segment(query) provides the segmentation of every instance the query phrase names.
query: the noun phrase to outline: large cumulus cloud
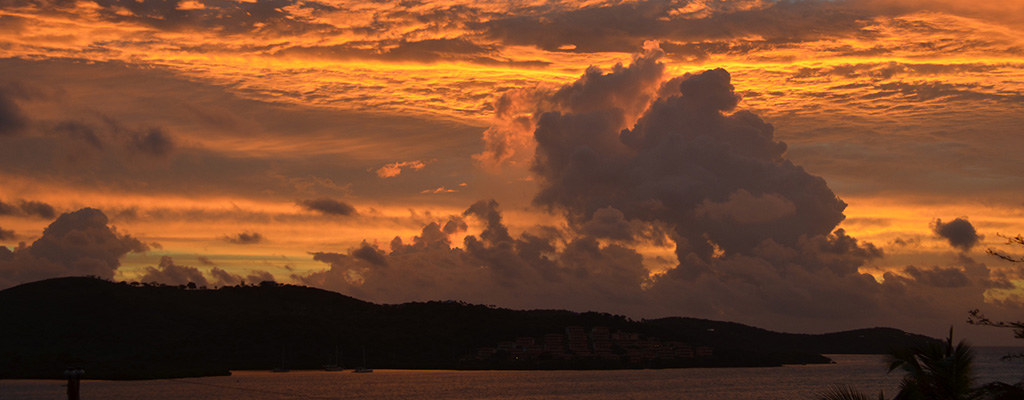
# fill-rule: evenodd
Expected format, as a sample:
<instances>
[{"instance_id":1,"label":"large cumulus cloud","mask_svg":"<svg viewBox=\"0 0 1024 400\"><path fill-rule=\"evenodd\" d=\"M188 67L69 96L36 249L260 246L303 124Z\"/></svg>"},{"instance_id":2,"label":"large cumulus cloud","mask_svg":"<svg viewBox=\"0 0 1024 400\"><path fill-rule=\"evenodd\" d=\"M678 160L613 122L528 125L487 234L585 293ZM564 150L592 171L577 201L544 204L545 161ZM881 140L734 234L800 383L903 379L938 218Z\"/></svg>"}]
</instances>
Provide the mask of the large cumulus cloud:
<instances>
[{"instance_id":1,"label":"large cumulus cloud","mask_svg":"<svg viewBox=\"0 0 1024 400\"><path fill-rule=\"evenodd\" d=\"M983 264L959 259L959 266L922 268L910 266L891 273L882 282L863 270L884 256L881 250L838 229L846 205L821 178L786 159L786 145L774 138L774 127L752 112L737 109L741 101L726 70L716 69L678 77L665 76L658 48L650 46L629 66L617 65L608 72L592 67L576 82L560 87L531 88L504 93L496 102L496 123L484 134L488 147L477 159L499 165L527 162L539 189L532 204L566 222L560 227L536 226L514 235L502 221L500 209L495 201L477 201L462 214L428 224L409 244L396 237L387 249L368 241L345 252L316 252L313 257L331 268L299 278L308 284L328 287L371 300L389 302L449 298L514 307L558 307L626 313L635 316L685 315L734 320L783 329L836 329L878 324L911 314L958 319L949 301L935 302L944 290L981 303L984 291L999 284ZM675 257L664 270L651 266L666 261L643 251L648 246L674 246ZM464 220L478 221L484 228L478 233L466 235L460 247L450 239L462 234Z\"/></svg>"},{"instance_id":2,"label":"large cumulus cloud","mask_svg":"<svg viewBox=\"0 0 1024 400\"><path fill-rule=\"evenodd\" d=\"M628 110L615 108L545 112L539 115L535 135L537 146L533 170L542 180L542 188L534 202L563 211L572 222L587 222L599 208L614 207L630 219L667 223L673 227L681 261L691 254L707 262L717 246L731 253L747 253L767 239L788 246L795 246L802 237L828 235L843 218L844 203L836 197L821 178L809 174L783 157L786 145L773 139L773 127L751 113L743 111L724 115L736 107L739 97L734 93L728 72L719 68L691 76L681 82L676 93L651 104L632 128L617 130Z\"/></svg>"},{"instance_id":3,"label":"large cumulus cloud","mask_svg":"<svg viewBox=\"0 0 1024 400\"><path fill-rule=\"evenodd\" d=\"M118 233L115 229L107 225L108 219L102 211L91 208L84 208L77 211L63 214L44 230L42 236L30 245L21 245L12 251L0 246L0 288L4 288L17 284L55 277L66 276L92 275L110 279L120 265L120 259L130 252L143 252L149 249L147 244L132 236Z\"/></svg>"}]
</instances>

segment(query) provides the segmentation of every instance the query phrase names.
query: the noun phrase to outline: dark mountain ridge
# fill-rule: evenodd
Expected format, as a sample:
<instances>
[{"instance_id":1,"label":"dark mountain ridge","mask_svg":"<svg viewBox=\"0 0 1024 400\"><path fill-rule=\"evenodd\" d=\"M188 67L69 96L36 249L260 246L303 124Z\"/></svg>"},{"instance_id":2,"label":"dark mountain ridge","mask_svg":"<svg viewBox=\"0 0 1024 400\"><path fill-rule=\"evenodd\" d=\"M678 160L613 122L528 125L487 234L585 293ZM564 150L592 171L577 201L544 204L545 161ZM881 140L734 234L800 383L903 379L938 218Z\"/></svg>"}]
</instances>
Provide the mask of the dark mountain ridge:
<instances>
[{"instance_id":1,"label":"dark mountain ridge","mask_svg":"<svg viewBox=\"0 0 1024 400\"><path fill-rule=\"evenodd\" d=\"M331 360L338 348L342 364L350 368L361 364L363 348L372 368L418 368L441 369L474 368L616 368L626 364L610 363L514 363L476 360L477 349L521 337L542 337L546 334L564 332L567 326L606 327L612 332L633 332L644 337L714 348L714 356L678 363L653 364L647 367L688 366L772 366L790 363L829 362L820 353L881 353L891 349L934 339L889 328L877 328L818 335L778 333L734 323L680 317L635 321L622 316L593 312L580 313L561 310L512 310L452 301L377 305L325 290L266 282L257 285L226 287L214 290L121 283L85 277L51 279L0 290L0 378L61 378L64 368L83 367L90 379L143 379L227 374L232 369L267 369L283 366L294 369L315 369Z\"/></svg>"}]
</instances>

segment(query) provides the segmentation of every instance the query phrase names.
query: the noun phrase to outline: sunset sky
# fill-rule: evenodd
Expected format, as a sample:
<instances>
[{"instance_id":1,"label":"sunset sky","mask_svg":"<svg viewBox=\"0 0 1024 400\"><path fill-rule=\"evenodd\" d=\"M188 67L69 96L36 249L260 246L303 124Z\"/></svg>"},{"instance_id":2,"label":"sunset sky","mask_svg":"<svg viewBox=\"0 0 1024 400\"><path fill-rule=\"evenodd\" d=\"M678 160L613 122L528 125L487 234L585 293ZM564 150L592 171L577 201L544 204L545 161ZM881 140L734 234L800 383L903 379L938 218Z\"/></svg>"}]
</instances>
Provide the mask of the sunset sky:
<instances>
[{"instance_id":1,"label":"sunset sky","mask_svg":"<svg viewBox=\"0 0 1024 400\"><path fill-rule=\"evenodd\" d=\"M940 337L952 324L980 344L1013 343L1011 332L964 326L968 309L979 308L993 318L1024 319L1024 268L985 253L988 248L1020 257L1024 249L1005 245L1006 237L1024 233L1024 7L1020 0L596 1L345 1L151 0L44 1L0 0L0 246L0 289L49 277L90 274L117 280L217 286L266 280L314 286L381 303L452 299L504 307L598 310L642 319L675 315L734 321L787 332L821 332L885 325Z\"/></svg>"}]
</instances>

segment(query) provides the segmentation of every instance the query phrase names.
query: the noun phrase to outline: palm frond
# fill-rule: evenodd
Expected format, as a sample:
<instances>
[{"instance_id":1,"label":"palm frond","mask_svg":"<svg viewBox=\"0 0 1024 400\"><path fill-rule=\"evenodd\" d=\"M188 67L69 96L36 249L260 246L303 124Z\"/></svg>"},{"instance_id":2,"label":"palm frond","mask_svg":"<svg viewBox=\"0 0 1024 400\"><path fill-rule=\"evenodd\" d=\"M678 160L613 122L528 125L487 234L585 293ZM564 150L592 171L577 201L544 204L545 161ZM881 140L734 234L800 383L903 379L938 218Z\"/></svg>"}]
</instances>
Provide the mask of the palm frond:
<instances>
[{"instance_id":1,"label":"palm frond","mask_svg":"<svg viewBox=\"0 0 1024 400\"><path fill-rule=\"evenodd\" d=\"M833 385L821 392L816 398L819 400L871 400L868 396L860 392L851 386L845 385Z\"/></svg>"}]
</instances>

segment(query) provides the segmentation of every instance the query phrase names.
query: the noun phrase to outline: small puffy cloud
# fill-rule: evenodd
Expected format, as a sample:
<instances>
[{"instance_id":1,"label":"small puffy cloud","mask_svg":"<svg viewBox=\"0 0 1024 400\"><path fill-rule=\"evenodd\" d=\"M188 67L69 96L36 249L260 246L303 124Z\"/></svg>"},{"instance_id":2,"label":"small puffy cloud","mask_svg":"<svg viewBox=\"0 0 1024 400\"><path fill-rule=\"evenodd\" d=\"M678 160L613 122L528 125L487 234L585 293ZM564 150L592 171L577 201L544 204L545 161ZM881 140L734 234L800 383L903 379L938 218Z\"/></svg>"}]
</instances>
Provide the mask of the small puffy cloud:
<instances>
[{"instance_id":1,"label":"small puffy cloud","mask_svg":"<svg viewBox=\"0 0 1024 400\"><path fill-rule=\"evenodd\" d=\"M983 239L983 236L979 235L971 223L964 217L960 217L948 222L944 222L940 219L936 219L931 225L933 232L940 237L946 239L951 246L965 252L969 251Z\"/></svg>"},{"instance_id":2,"label":"small puffy cloud","mask_svg":"<svg viewBox=\"0 0 1024 400\"><path fill-rule=\"evenodd\" d=\"M115 272L120 265L120 259L130 252L143 252L148 250L149 246L135 237L118 233L114 228L107 225L108 220L105 214L99 210L91 208L83 208L78 211L62 214L44 230L42 236L30 245L19 247L0 260L0 288L22 283L55 277L70 276L93 275L108 279L113 277Z\"/></svg>"},{"instance_id":3,"label":"small puffy cloud","mask_svg":"<svg viewBox=\"0 0 1024 400\"><path fill-rule=\"evenodd\" d=\"M154 282L172 285L184 285L190 283L194 283L199 286L207 286L208 282L204 275L197 268L189 266L177 265L170 256L162 256L158 266L148 266L144 268L144 273L139 279L140 282Z\"/></svg>"},{"instance_id":4,"label":"small puffy cloud","mask_svg":"<svg viewBox=\"0 0 1024 400\"><path fill-rule=\"evenodd\" d=\"M427 165L421 161L407 161L405 162L397 162L388 164L375 171L377 175L382 178L389 178L399 176L402 172L404 168L412 170L420 170Z\"/></svg>"},{"instance_id":5,"label":"small puffy cloud","mask_svg":"<svg viewBox=\"0 0 1024 400\"><path fill-rule=\"evenodd\" d=\"M321 198L323 199L301 200L297 202L298 205L310 211L314 211L322 213L326 215L331 215L348 216L355 215L356 211L354 207L346 203L328 198Z\"/></svg>"},{"instance_id":6,"label":"small puffy cloud","mask_svg":"<svg viewBox=\"0 0 1024 400\"><path fill-rule=\"evenodd\" d=\"M265 239L263 235L257 232L250 232L246 231L238 234L226 236L224 238L227 242L237 244L256 244L261 242Z\"/></svg>"},{"instance_id":7,"label":"small puffy cloud","mask_svg":"<svg viewBox=\"0 0 1024 400\"><path fill-rule=\"evenodd\" d=\"M208 266L212 266L217 264L211 260L207 257L203 256L197 256L197 260L200 264Z\"/></svg>"}]
</instances>

